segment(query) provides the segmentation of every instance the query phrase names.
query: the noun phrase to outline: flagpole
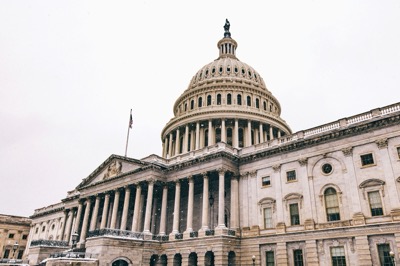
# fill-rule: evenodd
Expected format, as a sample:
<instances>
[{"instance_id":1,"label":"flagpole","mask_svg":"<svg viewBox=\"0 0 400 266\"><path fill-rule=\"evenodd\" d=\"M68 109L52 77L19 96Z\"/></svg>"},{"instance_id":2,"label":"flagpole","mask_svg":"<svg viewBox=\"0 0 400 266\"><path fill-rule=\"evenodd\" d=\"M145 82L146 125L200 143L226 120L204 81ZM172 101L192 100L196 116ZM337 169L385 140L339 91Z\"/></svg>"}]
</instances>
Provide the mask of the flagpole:
<instances>
[{"instance_id":1,"label":"flagpole","mask_svg":"<svg viewBox=\"0 0 400 266\"><path fill-rule=\"evenodd\" d=\"M132 108L130 111L130 118L128 126L127 136L126 143L125 153L125 157L127 157L128 142L129 140L129 133L132 126Z\"/></svg>"}]
</instances>

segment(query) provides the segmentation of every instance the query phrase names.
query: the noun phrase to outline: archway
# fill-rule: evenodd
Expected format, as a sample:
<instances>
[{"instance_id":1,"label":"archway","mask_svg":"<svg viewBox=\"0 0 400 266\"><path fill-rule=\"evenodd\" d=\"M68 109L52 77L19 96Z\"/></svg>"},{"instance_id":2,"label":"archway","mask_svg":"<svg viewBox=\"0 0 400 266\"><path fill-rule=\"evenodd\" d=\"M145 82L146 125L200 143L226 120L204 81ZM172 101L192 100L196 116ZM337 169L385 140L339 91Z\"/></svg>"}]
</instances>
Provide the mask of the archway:
<instances>
[{"instance_id":1,"label":"archway","mask_svg":"<svg viewBox=\"0 0 400 266\"><path fill-rule=\"evenodd\" d=\"M112 266L127 266L129 265L127 261L120 259L117 260L112 263Z\"/></svg>"},{"instance_id":2,"label":"archway","mask_svg":"<svg viewBox=\"0 0 400 266\"><path fill-rule=\"evenodd\" d=\"M205 255L205 266L212 266L216 265L214 263L214 253L211 251L207 251Z\"/></svg>"},{"instance_id":3,"label":"archway","mask_svg":"<svg viewBox=\"0 0 400 266\"><path fill-rule=\"evenodd\" d=\"M173 266L181 266L182 262L182 258L181 254L175 254L174 258L173 259Z\"/></svg>"},{"instance_id":4,"label":"archway","mask_svg":"<svg viewBox=\"0 0 400 266\"><path fill-rule=\"evenodd\" d=\"M228 266L232 266L236 265L235 262L236 264L235 259L236 261L236 256L235 252L231 251L228 254Z\"/></svg>"},{"instance_id":5,"label":"archway","mask_svg":"<svg viewBox=\"0 0 400 266\"><path fill-rule=\"evenodd\" d=\"M197 254L195 252L191 252L193 253L190 253L189 257L188 266L197 266Z\"/></svg>"}]
</instances>

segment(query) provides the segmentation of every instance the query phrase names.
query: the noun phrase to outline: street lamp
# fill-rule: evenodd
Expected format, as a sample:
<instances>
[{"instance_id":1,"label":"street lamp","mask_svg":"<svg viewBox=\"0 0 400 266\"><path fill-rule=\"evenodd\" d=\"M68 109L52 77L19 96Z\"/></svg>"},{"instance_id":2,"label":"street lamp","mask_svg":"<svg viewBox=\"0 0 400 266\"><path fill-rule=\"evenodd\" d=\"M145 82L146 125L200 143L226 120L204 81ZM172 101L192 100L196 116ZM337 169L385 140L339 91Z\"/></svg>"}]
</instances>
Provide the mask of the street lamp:
<instances>
[{"instance_id":1,"label":"street lamp","mask_svg":"<svg viewBox=\"0 0 400 266\"><path fill-rule=\"evenodd\" d=\"M18 249L19 245L18 242L15 242L14 246L13 244L13 248L14 254L13 255L14 259L17 259L16 253Z\"/></svg>"},{"instance_id":2,"label":"street lamp","mask_svg":"<svg viewBox=\"0 0 400 266\"><path fill-rule=\"evenodd\" d=\"M396 265L394 256L395 256L394 252L391 250L390 249L389 254L391 259L392 265Z\"/></svg>"},{"instance_id":3,"label":"street lamp","mask_svg":"<svg viewBox=\"0 0 400 266\"><path fill-rule=\"evenodd\" d=\"M78 240L79 234L78 236L77 232L76 232L72 234L72 248L75 248Z\"/></svg>"},{"instance_id":4,"label":"street lamp","mask_svg":"<svg viewBox=\"0 0 400 266\"><path fill-rule=\"evenodd\" d=\"M252 257L253 266L255 266L255 260L256 258L254 254Z\"/></svg>"}]
</instances>

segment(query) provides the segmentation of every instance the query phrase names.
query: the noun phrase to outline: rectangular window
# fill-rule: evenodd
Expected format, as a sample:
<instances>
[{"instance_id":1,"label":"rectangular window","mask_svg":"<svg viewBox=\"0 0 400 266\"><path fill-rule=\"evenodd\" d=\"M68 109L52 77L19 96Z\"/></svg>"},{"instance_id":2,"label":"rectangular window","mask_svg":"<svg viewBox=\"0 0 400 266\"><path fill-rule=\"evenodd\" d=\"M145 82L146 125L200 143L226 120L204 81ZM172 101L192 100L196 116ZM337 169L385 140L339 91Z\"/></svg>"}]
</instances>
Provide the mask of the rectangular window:
<instances>
[{"instance_id":1,"label":"rectangular window","mask_svg":"<svg viewBox=\"0 0 400 266\"><path fill-rule=\"evenodd\" d=\"M26 240L28 237L28 235L24 234L22 237L23 240Z\"/></svg>"},{"instance_id":2,"label":"rectangular window","mask_svg":"<svg viewBox=\"0 0 400 266\"><path fill-rule=\"evenodd\" d=\"M10 233L8 237L9 238L14 238L14 234L12 233Z\"/></svg>"},{"instance_id":3,"label":"rectangular window","mask_svg":"<svg viewBox=\"0 0 400 266\"><path fill-rule=\"evenodd\" d=\"M368 192L368 197L372 216L381 216L383 215L383 211L381 199L379 191L374 191L372 192Z\"/></svg>"},{"instance_id":4,"label":"rectangular window","mask_svg":"<svg viewBox=\"0 0 400 266\"><path fill-rule=\"evenodd\" d=\"M391 257L390 256L390 248L389 244L378 244L378 252L380 263L380 265L385 266L394 266L394 263Z\"/></svg>"},{"instance_id":5,"label":"rectangular window","mask_svg":"<svg viewBox=\"0 0 400 266\"><path fill-rule=\"evenodd\" d=\"M274 258L274 252L272 251L266 251L266 266L273 266L275 265Z\"/></svg>"},{"instance_id":6,"label":"rectangular window","mask_svg":"<svg viewBox=\"0 0 400 266\"><path fill-rule=\"evenodd\" d=\"M293 250L294 262L294 266L302 266L304 265L303 258L303 254L302 249L295 249L297 250Z\"/></svg>"},{"instance_id":7,"label":"rectangular window","mask_svg":"<svg viewBox=\"0 0 400 266\"><path fill-rule=\"evenodd\" d=\"M332 247L331 250L332 266L346 266L346 262L345 255L344 247L342 246L340 247Z\"/></svg>"},{"instance_id":8,"label":"rectangular window","mask_svg":"<svg viewBox=\"0 0 400 266\"><path fill-rule=\"evenodd\" d=\"M270 228L274 227L272 225L272 208L264 208L264 228Z\"/></svg>"},{"instance_id":9,"label":"rectangular window","mask_svg":"<svg viewBox=\"0 0 400 266\"><path fill-rule=\"evenodd\" d=\"M24 251L25 250L19 250L18 252L17 259L22 259Z\"/></svg>"},{"instance_id":10,"label":"rectangular window","mask_svg":"<svg viewBox=\"0 0 400 266\"><path fill-rule=\"evenodd\" d=\"M271 184L270 180L270 176L265 176L267 177L262 177L262 186L269 186Z\"/></svg>"},{"instance_id":11,"label":"rectangular window","mask_svg":"<svg viewBox=\"0 0 400 266\"><path fill-rule=\"evenodd\" d=\"M291 204L289 205L290 213L291 225L299 225L300 223L299 212L298 203L294 203L296 204Z\"/></svg>"},{"instance_id":12,"label":"rectangular window","mask_svg":"<svg viewBox=\"0 0 400 266\"><path fill-rule=\"evenodd\" d=\"M368 153L370 154L361 155L361 160L362 166L371 165L375 164L374 163L374 161L372 153Z\"/></svg>"},{"instance_id":13,"label":"rectangular window","mask_svg":"<svg viewBox=\"0 0 400 266\"><path fill-rule=\"evenodd\" d=\"M9 258L10 251L11 250L7 249L4 251L4 256L2 257L6 259Z\"/></svg>"},{"instance_id":14,"label":"rectangular window","mask_svg":"<svg viewBox=\"0 0 400 266\"><path fill-rule=\"evenodd\" d=\"M289 182L297 180L296 179L296 172L294 170L286 172L287 177L287 181Z\"/></svg>"}]
</instances>

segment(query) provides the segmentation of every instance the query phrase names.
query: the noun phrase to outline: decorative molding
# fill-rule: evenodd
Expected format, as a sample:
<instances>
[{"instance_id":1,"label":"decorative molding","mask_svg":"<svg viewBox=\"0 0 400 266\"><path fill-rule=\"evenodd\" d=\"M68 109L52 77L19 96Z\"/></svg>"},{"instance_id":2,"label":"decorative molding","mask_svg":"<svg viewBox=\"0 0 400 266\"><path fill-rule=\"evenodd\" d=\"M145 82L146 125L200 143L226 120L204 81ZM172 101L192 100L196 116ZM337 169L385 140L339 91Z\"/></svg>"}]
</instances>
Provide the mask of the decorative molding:
<instances>
[{"instance_id":1,"label":"decorative molding","mask_svg":"<svg viewBox=\"0 0 400 266\"><path fill-rule=\"evenodd\" d=\"M383 149L388 147L388 139L386 138L382 139L380 139L375 141L375 142L377 145L379 149Z\"/></svg>"},{"instance_id":2,"label":"decorative molding","mask_svg":"<svg viewBox=\"0 0 400 266\"><path fill-rule=\"evenodd\" d=\"M344 156L348 157L352 155L353 153L353 147L346 147L348 148L344 148L341 150L344 155Z\"/></svg>"},{"instance_id":3,"label":"decorative molding","mask_svg":"<svg viewBox=\"0 0 400 266\"><path fill-rule=\"evenodd\" d=\"M276 172L280 172L281 168L281 164L276 164L278 165L273 165L272 167L275 173Z\"/></svg>"},{"instance_id":4,"label":"decorative molding","mask_svg":"<svg viewBox=\"0 0 400 266\"><path fill-rule=\"evenodd\" d=\"M306 166L308 161L308 158L300 158L298 161L301 167L302 166Z\"/></svg>"}]
</instances>

